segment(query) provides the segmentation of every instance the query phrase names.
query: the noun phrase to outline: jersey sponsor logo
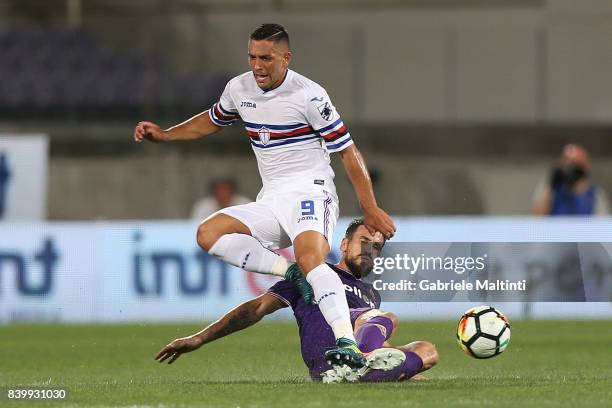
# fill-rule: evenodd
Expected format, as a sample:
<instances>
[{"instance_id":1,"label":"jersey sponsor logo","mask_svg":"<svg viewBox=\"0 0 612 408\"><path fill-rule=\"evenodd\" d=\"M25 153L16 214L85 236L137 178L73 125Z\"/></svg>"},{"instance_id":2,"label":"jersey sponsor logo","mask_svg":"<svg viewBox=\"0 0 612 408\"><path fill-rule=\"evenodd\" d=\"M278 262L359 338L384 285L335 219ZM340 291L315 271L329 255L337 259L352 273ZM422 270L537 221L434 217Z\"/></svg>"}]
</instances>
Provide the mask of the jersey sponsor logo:
<instances>
[{"instance_id":1,"label":"jersey sponsor logo","mask_svg":"<svg viewBox=\"0 0 612 408\"><path fill-rule=\"evenodd\" d=\"M319 185L324 185L324 180L316 179L315 181L314 179L314 184Z\"/></svg>"},{"instance_id":2,"label":"jersey sponsor logo","mask_svg":"<svg viewBox=\"0 0 612 408\"><path fill-rule=\"evenodd\" d=\"M263 145L267 145L270 140L271 134L269 129L265 127L263 127L258 130L258 136L260 140L260 141Z\"/></svg>"},{"instance_id":3,"label":"jersey sponsor logo","mask_svg":"<svg viewBox=\"0 0 612 408\"><path fill-rule=\"evenodd\" d=\"M310 101L322 102L325 99L322 97L313 97Z\"/></svg>"},{"instance_id":4,"label":"jersey sponsor logo","mask_svg":"<svg viewBox=\"0 0 612 408\"><path fill-rule=\"evenodd\" d=\"M376 305L374 301L364 293L362 292L360 288L346 284L344 284L345 291L349 292L354 294L360 298L372 308L376 308Z\"/></svg>"},{"instance_id":5,"label":"jersey sponsor logo","mask_svg":"<svg viewBox=\"0 0 612 408\"><path fill-rule=\"evenodd\" d=\"M319 221L319 219L315 216L310 215L308 216L303 216L299 218L298 218L297 222L298 224L303 221Z\"/></svg>"},{"instance_id":6,"label":"jersey sponsor logo","mask_svg":"<svg viewBox=\"0 0 612 408\"><path fill-rule=\"evenodd\" d=\"M252 102L244 101L241 102L241 107L252 108L256 108L256 103Z\"/></svg>"},{"instance_id":7,"label":"jersey sponsor logo","mask_svg":"<svg viewBox=\"0 0 612 408\"><path fill-rule=\"evenodd\" d=\"M318 110L323 119L327 121L330 121L332 117L332 110L331 106L328 101L323 104L318 106Z\"/></svg>"}]
</instances>

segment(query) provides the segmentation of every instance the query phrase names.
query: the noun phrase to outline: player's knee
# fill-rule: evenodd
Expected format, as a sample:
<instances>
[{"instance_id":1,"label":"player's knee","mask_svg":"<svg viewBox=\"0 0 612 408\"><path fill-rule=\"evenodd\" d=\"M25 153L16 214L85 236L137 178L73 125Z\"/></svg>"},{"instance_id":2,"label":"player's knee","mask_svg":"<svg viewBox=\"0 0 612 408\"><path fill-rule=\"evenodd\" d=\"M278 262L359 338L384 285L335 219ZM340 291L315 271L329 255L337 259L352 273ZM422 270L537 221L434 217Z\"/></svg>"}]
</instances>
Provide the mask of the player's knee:
<instances>
[{"instance_id":1,"label":"player's knee","mask_svg":"<svg viewBox=\"0 0 612 408\"><path fill-rule=\"evenodd\" d=\"M394 313L385 311L381 313L381 316L388 318L392 323L393 325L393 331L395 331L399 325L399 320L397 316Z\"/></svg>"},{"instance_id":2,"label":"player's knee","mask_svg":"<svg viewBox=\"0 0 612 408\"><path fill-rule=\"evenodd\" d=\"M216 241L220 238L221 234L217 230L212 224L206 221L198 226L196 239L199 246L204 250L208 252L212 248Z\"/></svg>"},{"instance_id":3,"label":"player's knee","mask_svg":"<svg viewBox=\"0 0 612 408\"><path fill-rule=\"evenodd\" d=\"M309 272L318 266L324 263L324 259L321 258L318 254L310 253L304 253L296 256L296 261L301 270L305 273Z\"/></svg>"},{"instance_id":4,"label":"player's knee","mask_svg":"<svg viewBox=\"0 0 612 408\"><path fill-rule=\"evenodd\" d=\"M431 348L430 360L429 364L430 364L428 368L430 368L434 366L438 363L439 359L439 354L436 347L432 344L430 342Z\"/></svg>"},{"instance_id":5,"label":"player's knee","mask_svg":"<svg viewBox=\"0 0 612 408\"><path fill-rule=\"evenodd\" d=\"M388 338L395 331L399 324L399 321L397 317L394 313L390 312L383 311L378 309L372 309L360 315L355 322L355 331L362 327L366 323L376 323L384 325L386 327L391 327Z\"/></svg>"},{"instance_id":6,"label":"player's knee","mask_svg":"<svg viewBox=\"0 0 612 408\"><path fill-rule=\"evenodd\" d=\"M217 212L204 220L198 227L197 232L196 239L199 246L209 253L211 249L221 236L234 233L251 235L251 232L247 226L237 219L226 214Z\"/></svg>"}]
</instances>

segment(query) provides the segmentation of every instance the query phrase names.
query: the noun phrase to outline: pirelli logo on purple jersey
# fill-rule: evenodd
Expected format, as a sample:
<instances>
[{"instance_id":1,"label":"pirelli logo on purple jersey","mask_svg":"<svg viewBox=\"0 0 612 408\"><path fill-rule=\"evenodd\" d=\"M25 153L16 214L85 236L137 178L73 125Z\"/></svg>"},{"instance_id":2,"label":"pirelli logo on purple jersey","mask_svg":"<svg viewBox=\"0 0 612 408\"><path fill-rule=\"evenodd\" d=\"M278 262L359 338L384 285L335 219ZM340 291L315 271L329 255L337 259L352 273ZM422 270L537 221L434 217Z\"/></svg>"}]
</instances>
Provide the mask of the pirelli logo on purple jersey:
<instances>
[{"instance_id":1,"label":"pirelli logo on purple jersey","mask_svg":"<svg viewBox=\"0 0 612 408\"><path fill-rule=\"evenodd\" d=\"M372 308L376 308L376 304L375 303L367 294L363 293L361 289L355 286L349 285L345 283L344 284L345 291L349 292L354 294L360 298L365 302Z\"/></svg>"}]
</instances>

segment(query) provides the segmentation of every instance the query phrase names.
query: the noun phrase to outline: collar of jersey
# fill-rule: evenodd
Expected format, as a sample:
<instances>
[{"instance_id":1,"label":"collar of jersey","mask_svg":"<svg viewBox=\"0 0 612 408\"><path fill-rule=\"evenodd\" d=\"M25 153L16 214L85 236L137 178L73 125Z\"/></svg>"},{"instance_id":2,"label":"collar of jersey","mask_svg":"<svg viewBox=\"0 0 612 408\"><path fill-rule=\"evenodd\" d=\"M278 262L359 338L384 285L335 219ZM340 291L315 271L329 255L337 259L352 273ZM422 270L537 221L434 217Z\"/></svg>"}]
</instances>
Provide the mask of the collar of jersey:
<instances>
[{"instance_id":1,"label":"collar of jersey","mask_svg":"<svg viewBox=\"0 0 612 408\"><path fill-rule=\"evenodd\" d=\"M264 95L269 95L281 90L284 86L285 87L288 82L289 76L292 75L293 71L289 69L287 69L287 71L282 83L277 87L273 89L266 91L262 91L263 96Z\"/></svg>"},{"instance_id":2,"label":"collar of jersey","mask_svg":"<svg viewBox=\"0 0 612 408\"><path fill-rule=\"evenodd\" d=\"M338 266L338 264L329 264L334 266L337 270L342 272L343 273L356 280L360 280L360 279L353 275L351 272L344 269Z\"/></svg>"}]
</instances>

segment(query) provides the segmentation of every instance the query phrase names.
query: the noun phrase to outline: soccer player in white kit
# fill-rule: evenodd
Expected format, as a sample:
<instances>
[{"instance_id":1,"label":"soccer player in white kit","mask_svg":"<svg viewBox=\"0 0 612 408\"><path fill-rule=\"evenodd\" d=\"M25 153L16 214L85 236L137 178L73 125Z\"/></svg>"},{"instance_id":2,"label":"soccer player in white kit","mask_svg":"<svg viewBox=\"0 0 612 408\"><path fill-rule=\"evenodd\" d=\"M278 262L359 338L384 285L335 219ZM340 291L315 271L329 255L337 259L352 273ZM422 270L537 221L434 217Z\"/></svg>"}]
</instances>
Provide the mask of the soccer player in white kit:
<instances>
[{"instance_id":1,"label":"soccer player in white kit","mask_svg":"<svg viewBox=\"0 0 612 408\"><path fill-rule=\"evenodd\" d=\"M327 93L321 86L288 68L292 58L288 33L279 24L263 24L251 34L248 45L248 54L251 70L229 81L219 101L208 110L166 130L151 122L139 122L134 131L134 139L138 142L143 140L164 141L197 139L214 133L242 118L257 161L263 187L255 202L223 209L204 220L198 228L197 242L205 251L233 265L251 271L282 276L296 284L307 301L315 300L335 335L337 346L326 351L326 358L334 364L347 364L354 367L362 366L365 360L355 341L343 285L339 277L325 262L338 216L338 200L333 181L334 173L330 165L329 153L338 153L357 194L364 214L365 226L372 232L382 233L388 240L395 232L395 226L389 215L377 206L366 165ZM271 250L287 247L293 244L297 264L292 264Z\"/></svg>"}]
</instances>

